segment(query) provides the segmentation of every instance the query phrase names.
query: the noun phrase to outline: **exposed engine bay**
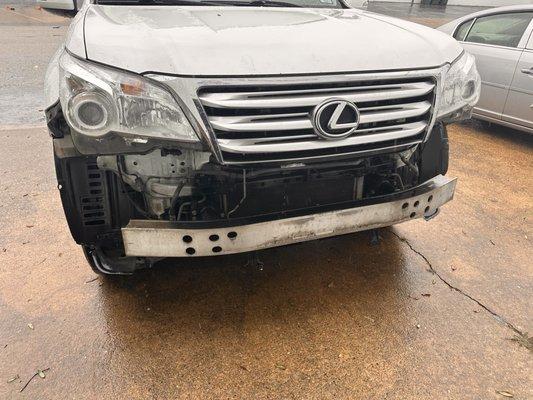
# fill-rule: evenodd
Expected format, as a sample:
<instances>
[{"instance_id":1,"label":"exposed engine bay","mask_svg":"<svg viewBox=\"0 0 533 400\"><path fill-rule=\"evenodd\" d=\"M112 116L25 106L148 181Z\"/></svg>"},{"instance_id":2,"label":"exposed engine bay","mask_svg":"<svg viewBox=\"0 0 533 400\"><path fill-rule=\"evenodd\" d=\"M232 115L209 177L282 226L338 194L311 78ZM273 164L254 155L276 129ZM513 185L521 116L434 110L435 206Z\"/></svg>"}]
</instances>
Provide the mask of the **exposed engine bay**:
<instances>
[{"instance_id":1,"label":"exposed engine bay","mask_svg":"<svg viewBox=\"0 0 533 400\"><path fill-rule=\"evenodd\" d=\"M445 175L448 165L448 140L445 126L441 123L436 124L427 141L402 151L375 154L364 157L353 157L285 163L265 163L249 165L225 165L218 163L210 152L195 149L158 147L140 153L124 152L116 154L94 155L80 153L57 112L48 121L53 138L58 185L70 230L76 242L82 245L90 265L99 273L128 273L151 265L159 255L182 256L223 254L284 244L377 226L389 226L391 222L423 217L430 219L453 194L454 182L435 181L434 177ZM261 233L254 235L253 231L269 233L270 239ZM260 225L267 223L268 227L262 231ZM357 221L368 221L358 227ZM261 242L249 242L261 237Z\"/></svg>"},{"instance_id":2,"label":"exposed engine bay","mask_svg":"<svg viewBox=\"0 0 533 400\"><path fill-rule=\"evenodd\" d=\"M411 188L418 183L418 168L414 148L403 152L352 160L309 164L297 163L257 168L224 167L210 161L210 154L189 150L169 152L161 148L144 155L109 155L96 157L99 169L113 172L124 184L124 189L130 199L136 214L144 218L178 221L205 221L286 212L297 209L321 206L389 194Z\"/></svg>"}]
</instances>

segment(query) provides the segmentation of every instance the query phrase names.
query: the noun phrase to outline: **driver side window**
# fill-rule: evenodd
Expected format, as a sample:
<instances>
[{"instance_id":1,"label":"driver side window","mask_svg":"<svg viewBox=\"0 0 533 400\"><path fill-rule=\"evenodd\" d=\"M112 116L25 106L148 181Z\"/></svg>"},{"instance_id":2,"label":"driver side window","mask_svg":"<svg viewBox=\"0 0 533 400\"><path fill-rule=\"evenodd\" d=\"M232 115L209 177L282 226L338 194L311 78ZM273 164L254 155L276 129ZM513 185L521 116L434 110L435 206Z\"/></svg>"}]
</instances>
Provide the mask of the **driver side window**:
<instances>
[{"instance_id":1,"label":"driver side window","mask_svg":"<svg viewBox=\"0 0 533 400\"><path fill-rule=\"evenodd\" d=\"M508 47L517 47L525 31L529 25L533 17L533 12L523 12L521 13L510 13L481 17L475 20L468 31L463 30L462 34L467 36L463 40L466 42L494 45ZM456 31L459 32L463 26ZM470 25L471 23L463 24Z\"/></svg>"}]
</instances>

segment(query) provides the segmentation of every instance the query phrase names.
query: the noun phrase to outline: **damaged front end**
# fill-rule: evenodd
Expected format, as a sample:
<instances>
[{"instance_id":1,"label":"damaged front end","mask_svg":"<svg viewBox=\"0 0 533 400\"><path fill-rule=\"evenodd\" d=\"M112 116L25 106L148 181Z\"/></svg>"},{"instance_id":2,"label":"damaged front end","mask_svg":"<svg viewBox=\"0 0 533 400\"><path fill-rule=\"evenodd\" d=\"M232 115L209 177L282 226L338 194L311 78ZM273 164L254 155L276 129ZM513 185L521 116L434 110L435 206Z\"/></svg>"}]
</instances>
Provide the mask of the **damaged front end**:
<instances>
[{"instance_id":1,"label":"damaged front end","mask_svg":"<svg viewBox=\"0 0 533 400\"><path fill-rule=\"evenodd\" d=\"M439 124L431 140L423 148L434 153L430 159L443 161L430 164L423 162L422 146L401 152L348 160L246 167L224 166L216 162L208 152L159 148L143 154L83 155L77 151L69 134L54 139L58 182L69 226L76 241L83 246L93 268L105 273L129 273L148 266L161 257L218 255L253 250L384 226L420 217L431 218L453 195L455 181L433 178L446 172L448 155L445 129Z\"/></svg>"},{"instance_id":2,"label":"damaged front end","mask_svg":"<svg viewBox=\"0 0 533 400\"><path fill-rule=\"evenodd\" d=\"M438 121L436 110L442 76L441 69L379 76L359 75L316 78L202 80L161 77L157 80L78 60L64 51L59 58L59 101L47 109L48 126L53 139L59 189L72 235L83 248L92 267L100 273L127 273L148 266L161 257L200 256L226 254L255 250L390 225L414 218L431 218L453 195L456 180L444 178L448 164L448 141L445 126ZM356 133L345 140L328 141L315 135L311 119L317 104L340 94L354 99L360 119Z\"/></svg>"}]
</instances>

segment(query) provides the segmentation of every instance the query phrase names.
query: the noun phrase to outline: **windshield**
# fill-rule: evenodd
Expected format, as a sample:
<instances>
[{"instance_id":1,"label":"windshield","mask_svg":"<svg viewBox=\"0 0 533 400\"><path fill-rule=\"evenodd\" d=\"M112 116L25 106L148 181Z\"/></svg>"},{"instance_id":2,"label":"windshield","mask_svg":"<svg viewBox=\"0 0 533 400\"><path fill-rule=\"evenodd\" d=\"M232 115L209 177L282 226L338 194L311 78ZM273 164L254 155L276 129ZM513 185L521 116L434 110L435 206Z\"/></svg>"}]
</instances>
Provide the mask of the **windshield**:
<instances>
[{"instance_id":1,"label":"windshield","mask_svg":"<svg viewBox=\"0 0 533 400\"><path fill-rule=\"evenodd\" d=\"M203 6L225 6L258 7L294 7L317 8L346 8L341 0L253 0L96 0L95 4L108 5L156 5Z\"/></svg>"}]
</instances>

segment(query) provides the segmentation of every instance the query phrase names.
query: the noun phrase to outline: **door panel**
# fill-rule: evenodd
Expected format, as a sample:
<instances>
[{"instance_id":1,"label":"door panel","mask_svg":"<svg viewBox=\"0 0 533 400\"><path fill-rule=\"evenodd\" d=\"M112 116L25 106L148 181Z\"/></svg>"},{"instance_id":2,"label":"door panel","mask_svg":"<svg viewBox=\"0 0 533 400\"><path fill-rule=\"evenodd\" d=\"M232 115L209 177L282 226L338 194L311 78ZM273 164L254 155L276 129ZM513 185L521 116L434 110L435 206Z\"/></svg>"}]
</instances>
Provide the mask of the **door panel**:
<instances>
[{"instance_id":1,"label":"door panel","mask_svg":"<svg viewBox=\"0 0 533 400\"><path fill-rule=\"evenodd\" d=\"M524 50L517 66L505 107L502 119L505 121L524 126L529 128L533 128L533 50Z\"/></svg>"},{"instance_id":2,"label":"door panel","mask_svg":"<svg viewBox=\"0 0 533 400\"><path fill-rule=\"evenodd\" d=\"M476 57L476 64L482 80L481 91L481 96L474 112L494 118L501 119L504 109L516 66L523 50L512 48L507 48L496 46L464 42L462 47Z\"/></svg>"}]
</instances>

